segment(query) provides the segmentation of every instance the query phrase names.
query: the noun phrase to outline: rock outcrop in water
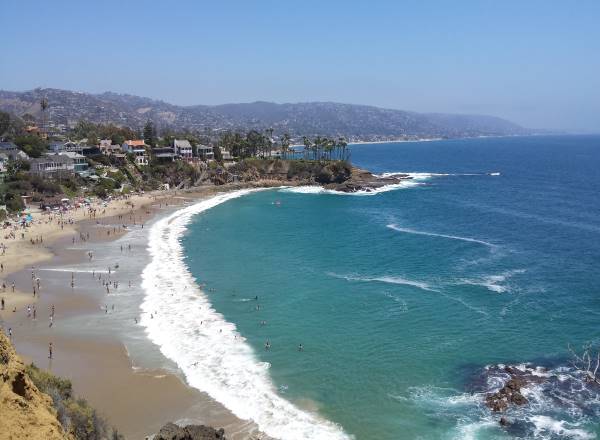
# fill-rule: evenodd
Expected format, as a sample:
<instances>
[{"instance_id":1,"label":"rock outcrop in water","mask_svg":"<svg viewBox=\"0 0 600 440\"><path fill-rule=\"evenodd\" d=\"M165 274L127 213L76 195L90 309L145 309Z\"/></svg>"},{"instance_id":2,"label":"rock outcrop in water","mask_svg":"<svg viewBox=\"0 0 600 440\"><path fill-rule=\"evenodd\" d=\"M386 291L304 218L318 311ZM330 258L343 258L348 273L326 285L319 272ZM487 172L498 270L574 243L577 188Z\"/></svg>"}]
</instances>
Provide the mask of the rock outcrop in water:
<instances>
[{"instance_id":1,"label":"rock outcrop in water","mask_svg":"<svg viewBox=\"0 0 600 440\"><path fill-rule=\"evenodd\" d=\"M409 180L413 178L406 174L401 174L385 177L376 176L369 171L353 167L349 178L340 183L334 183L322 185L327 189L344 192L354 192L361 191L370 192L385 186L398 184L405 180Z\"/></svg>"},{"instance_id":2,"label":"rock outcrop in water","mask_svg":"<svg viewBox=\"0 0 600 440\"><path fill-rule=\"evenodd\" d=\"M492 394L487 395L485 401L487 406L494 412L501 412L506 410L511 404L518 405L522 405L528 402L526 398L521 393L521 388L527 384L522 379L518 378L512 378L498 391Z\"/></svg>"},{"instance_id":3,"label":"rock outcrop in water","mask_svg":"<svg viewBox=\"0 0 600 440\"><path fill-rule=\"evenodd\" d=\"M181 427L173 423L169 423L162 427L158 434L152 440L216 440L214 439L226 440L223 429L216 430L216 429L202 425L189 425Z\"/></svg>"},{"instance_id":4,"label":"rock outcrop in water","mask_svg":"<svg viewBox=\"0 0 600 440\"><path fill-rule=\"evenodd\" d=\"M338 161L314 161L267 159L246 159L230 167L226 170L222 170L215 182L221 184L230 181L238 180L244 182L257 182L266 180L270 182L279 182L283 184L304 185L319 185L328 190L352 193L360 191L369 192L374 191L385 186L398 184L405 180L409 180L413 178L406 174L397 174L385 177L377 176L366 170L351 166L350 162Z\"/></svg>"}]
</instances>

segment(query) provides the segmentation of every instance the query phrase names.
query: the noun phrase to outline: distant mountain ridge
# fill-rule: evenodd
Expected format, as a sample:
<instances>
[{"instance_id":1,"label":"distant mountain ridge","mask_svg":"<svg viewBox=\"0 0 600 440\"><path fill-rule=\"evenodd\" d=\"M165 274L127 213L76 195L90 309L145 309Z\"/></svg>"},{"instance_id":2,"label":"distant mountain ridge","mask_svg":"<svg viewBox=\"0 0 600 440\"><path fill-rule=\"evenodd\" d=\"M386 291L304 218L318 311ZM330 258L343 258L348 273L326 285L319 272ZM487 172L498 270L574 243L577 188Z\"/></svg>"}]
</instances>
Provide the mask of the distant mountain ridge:
<instances>
[{"instance_id":1,"label":"distant mountain ridge","mask_svg":"<svg viewBox=\"0 0 600 440\"><path fill-rule=\"evenodd\" d=\"M307 136L345 136L353 140L382 140L406 137L447 137L452 138L463 137L517 135L530 134L531 131L507 120L492 116L431 113L420 113L369 106L328 102L285 103L281 104L262 101L236 104L179 106L148 98L110 92L95 94L48 88L21 92L0 91L0 109L18 115L29 113L38 117L41 111L39 104L42 97L49 99L48 118L55 125L72 126L82 119L98 123L113 123L139 129L150 119L159 127L179 130L186 129L198 131L211 130L248 130L273 128L275 134L289 133L292 137Z\"/></svg>"}]
</instances>

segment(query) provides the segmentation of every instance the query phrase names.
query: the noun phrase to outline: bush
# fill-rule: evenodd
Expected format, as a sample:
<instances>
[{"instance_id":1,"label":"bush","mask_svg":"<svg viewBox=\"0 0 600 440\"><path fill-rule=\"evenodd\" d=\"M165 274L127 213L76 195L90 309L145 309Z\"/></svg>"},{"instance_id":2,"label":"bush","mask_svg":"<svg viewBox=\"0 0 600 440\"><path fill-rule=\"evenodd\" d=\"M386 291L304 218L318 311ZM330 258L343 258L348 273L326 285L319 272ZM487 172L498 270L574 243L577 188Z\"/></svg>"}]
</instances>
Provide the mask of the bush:
<instances>
[{"instance_id":1,"label":"bush","mask_svg":"<svg viewBox=\"0 0 600 440\"><path fill-rule=\"evenodd\" d=\"M14 140L14 143L23 151L31 157L37 158L41 156L47 149L48 143L37 135L26 134L28 135L17 136Z\"/></svg>"},{"instance_id":2,"label":"bush","mask_svg":"<svg viewBox=\"0 0 600 440\"><path fill-rule=\"evenodd\" d=\"M49 372L40 369L32 363L25 370L33 382L40 391L49 395L52 399L53 405L57 412L57 417L64 430L74 436L78 440L104 440L110 438L117 440L124 439L115 429L110 427L104 418L99 415L95 409L91 407L85 399L75 398L73 394L72 383L68 380L55 376Z\"/></svg>"}]
</instances>

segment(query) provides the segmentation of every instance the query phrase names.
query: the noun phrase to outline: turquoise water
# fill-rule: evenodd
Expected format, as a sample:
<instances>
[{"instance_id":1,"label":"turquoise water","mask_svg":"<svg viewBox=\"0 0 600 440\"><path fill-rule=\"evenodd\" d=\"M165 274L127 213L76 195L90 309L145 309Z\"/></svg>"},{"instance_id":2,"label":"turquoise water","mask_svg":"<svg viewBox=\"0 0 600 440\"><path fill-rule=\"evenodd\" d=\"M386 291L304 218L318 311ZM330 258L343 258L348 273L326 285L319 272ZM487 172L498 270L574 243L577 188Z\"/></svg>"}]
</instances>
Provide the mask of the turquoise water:
<instances>
[{"instance_id":1,"label":"turquoise water","mask_svg":"<svg viewBox=\"0 0 600 440\"><path fill-rule=\"evenodd\" d=\"M261 360L271 363L270 375L280 394L301 408L315 410L358 439L515 438L584 438L599 433L600 410L598 389L588 389L583 402L576 396L555 397L561 390L549 390L550 395L530 394L531 405L508 414L518 423L506 432L481 403L481 375L485 365L527 363L567 371L567 344L600 343L600 136L563 136L459 140L435 142L362 145L352 147L352 162L375 172L427 172L414 186L369 196L302 193L271 189L229 201L195 217L182 240L190 269L199 283L205 283L213 306L245 336ZM273 348L264 350L267 339Z\"/></svg>"}]
</instances>

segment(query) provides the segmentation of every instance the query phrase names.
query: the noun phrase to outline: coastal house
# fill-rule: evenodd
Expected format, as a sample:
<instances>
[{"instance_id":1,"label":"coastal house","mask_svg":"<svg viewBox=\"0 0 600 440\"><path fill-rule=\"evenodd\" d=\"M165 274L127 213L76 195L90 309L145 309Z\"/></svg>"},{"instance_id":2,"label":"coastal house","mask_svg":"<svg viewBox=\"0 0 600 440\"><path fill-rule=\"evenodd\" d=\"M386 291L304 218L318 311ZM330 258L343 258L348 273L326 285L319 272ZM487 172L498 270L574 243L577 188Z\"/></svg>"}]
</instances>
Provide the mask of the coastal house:
<instances>
[{"instance_id":1,"label":"coastal house","mask_svg":"<svg viewBox=\"0 0 600 440\"><path fill-rule=\"evenodd\" d=\"M148 157L146 151L147 146L143 140L127 140L122 145L122 149L125 153L129 153L135 155L135 164L142 166L148 165Z\"/></svg>"},{"instance_id":2,"label":"coastal house","mask_svg":"<svg viewBox=\"0 0 600 440\"><path fill-rule=\"evenodd\" d=\"M29 159L29 156L18 148L17 145L12 142L0 142L0 153L6 154L10 160L16 160L20 159L25 160Z\"/></svg>"},{"instance_id":3,"label":"coastal house","mask_svg":"<svg viewBox=\"0 0 600 440\"><path fill-rule=\"evenodd\" d=\"M207 161L214 159L214 155L213 148L212 146L200 145L198 145L197 150L197 154L202 160Z\"/></svg>"},{"instance_id":4,"label":"coastal house","mask_svg":"<svg viewBox=\"0 0 600 440\"><path fill-rule=\"evenodd\" d=\"M221 154L223 161L230 161L234 159L229 150L222 148L221 148Z\"/></svg>"},{"instance_id":5,"label":"coastal house","mask_svg":"<svg viewBox=\"0 0 600 440\"><path fill-rule=\"evenodd\" d=\"M174 149L171 147L156 147L152 149L152 153L155 159L165 162L166 161L170 161L170 162L174 161L174 160L176 156Z\"/></svg>"},{"instance_id":6,"label":"coastal house","mask_svg":"<svg viewBox=\"0 0 600 440\"><path fill-rule=\"evenodd\" d=\"M125 155L121 146L117 144L112 144L112 141L109 139L105 139L100 141L99 148L101 153L107 156L124 157Z\"/></svg>"},{"instance_id":7,"label":"coastal house","mask_svg":"<svg viewBox=\"0 0 600 440\"><path fill-rule=\"evenodd\" d=\"M74 172L74 162L72 158L64 155L55 154L53 155L43 156L39 158L30 159L30 173L44 177L52 177L66 175L72 175Z\"/></svg>"},{"instance_id":8,"label":"coastal house","mask_svg":"<svg viewBox=\"0 0 600 440\"><path fill-rule=\"evenodd\" d=\"M9 159L8 155L4 153L0 153L0 183L4 181L4 176L5 178L8 168L8 163L10 159Z\"/></svg>"},{"instance_id":9,"label":"coastal house","mask_svg":"<svg viewBox=\"0 0 600 440\"><path fill-rule=\"evenodd\" d=\"M74 152L69 152L63 151L58 154L64 156L71 158L73 161L74 167L74 171L79 174L85 174L89 167L89 165L84 155Z\"/></svg>"},{"instance_id":10,"label":"coastal house","mask_svg":"<svg viewBox=\"0 0 600 440\"><path fill-rule=\"evenodd\" d=\"M84 156L92 156L98 155L102 154L98 146L94 145L80 144L78 150L74 151L75 152Z\"/></svg>"},{"instance_id":11,"label":"coastal house","mask_svg":"<svg viewBox=\"0 0 600 440\"><path fill-rule=\"evenodd\" d=\"M191 161L193 158L193 150L191 145L188 140L180 140L174 139L173 147L177 156L185 160Z\"/></svg>"}]
</instances>

